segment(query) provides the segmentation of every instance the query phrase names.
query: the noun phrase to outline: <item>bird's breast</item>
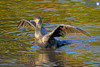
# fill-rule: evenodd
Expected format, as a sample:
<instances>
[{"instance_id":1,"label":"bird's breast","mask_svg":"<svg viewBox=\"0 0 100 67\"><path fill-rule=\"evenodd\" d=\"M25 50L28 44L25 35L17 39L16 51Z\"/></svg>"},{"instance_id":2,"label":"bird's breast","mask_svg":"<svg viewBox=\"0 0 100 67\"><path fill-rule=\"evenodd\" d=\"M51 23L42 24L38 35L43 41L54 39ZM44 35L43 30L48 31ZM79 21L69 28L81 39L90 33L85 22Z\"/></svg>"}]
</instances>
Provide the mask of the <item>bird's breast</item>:
<instances>
[{"instance_id":1,"label":"bird's breast","mask_svg":"<svg viewBox=\"0 0 100 67\"><path fill-rule=\"evenodd\" d=\"M42 42L45 44L48 42L49 36L46 36L46 35L42 37Z\"/></svg>"}]
</instances>

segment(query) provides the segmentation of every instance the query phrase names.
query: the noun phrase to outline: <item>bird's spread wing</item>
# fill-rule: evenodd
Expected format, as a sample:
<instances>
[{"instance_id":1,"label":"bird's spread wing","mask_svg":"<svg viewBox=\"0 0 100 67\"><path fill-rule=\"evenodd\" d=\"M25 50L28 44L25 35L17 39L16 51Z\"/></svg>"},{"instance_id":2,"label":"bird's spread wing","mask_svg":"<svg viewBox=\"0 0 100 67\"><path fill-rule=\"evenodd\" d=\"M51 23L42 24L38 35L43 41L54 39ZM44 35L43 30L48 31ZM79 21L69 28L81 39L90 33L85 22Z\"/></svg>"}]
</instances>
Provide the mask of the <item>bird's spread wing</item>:
<instances>
[{"instance_id":1,"label":"bird's spread wing","mask_svg":"<svg viewBox=\"0 0 100 67\"><path fill-rule=\"evenodd\" d=\"M86 35L90 37L90 35L86 32L79 28L73 27L75 26L65 25L60 25L56 28L50 33L49 34L50 37L62 37L60 36L64 37L68 35L69 34L75 33L82 34Z\"/></svg>"},{"instance_id":2,"label":"bird's spread wing","mask_svg":"<svg viewBox=\"0 0 100 67\"><path fill-rule=\"evenodd\" d=\"M28 19L23 19L19 22L18 27L18 28L21 27L34 27L35 28L36 27L36 23L32 20Z\"/></svg>"}]
</instances>

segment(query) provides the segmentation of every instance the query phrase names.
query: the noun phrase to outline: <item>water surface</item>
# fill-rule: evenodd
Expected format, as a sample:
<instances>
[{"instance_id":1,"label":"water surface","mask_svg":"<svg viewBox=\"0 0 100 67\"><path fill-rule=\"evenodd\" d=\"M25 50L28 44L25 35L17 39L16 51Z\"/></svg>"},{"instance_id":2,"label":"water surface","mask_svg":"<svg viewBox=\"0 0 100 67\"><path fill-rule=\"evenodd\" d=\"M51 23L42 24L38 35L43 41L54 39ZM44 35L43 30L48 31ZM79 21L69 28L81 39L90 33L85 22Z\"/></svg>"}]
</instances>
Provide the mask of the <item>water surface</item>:
<instances>
[{"instance_id":1,"label":"water surface","mask_svg":"<svg viewBox=\"0 0 100 67\"><path fill-rule=\"evenodd\" d=\"M7 0L9 1L0 0L0 67L35 67L37 66L42 67L40 66L47 67L49 66L54 67L72 67L72 66L76 67L80 66L81 67L99 67L100 65L100 6L92 5L89 6L85 5L85 0ZM70 35L64 38L58 38L56 39L63 40L67 40L71 42L72 44L64 46L56 50L52 50L50 49L46 50L42 50L33 42L35 42L34 37L34 29L30 28L19 28L18 30L17 26L18 22L22 19L32 19L36 16L41 16L43 19L43 24L44 26L49 32L53 30L57 25L64 24L72 25L80 28L88 32L92 37L89 37L81 35Z\"/></svg>"}]
</instances>

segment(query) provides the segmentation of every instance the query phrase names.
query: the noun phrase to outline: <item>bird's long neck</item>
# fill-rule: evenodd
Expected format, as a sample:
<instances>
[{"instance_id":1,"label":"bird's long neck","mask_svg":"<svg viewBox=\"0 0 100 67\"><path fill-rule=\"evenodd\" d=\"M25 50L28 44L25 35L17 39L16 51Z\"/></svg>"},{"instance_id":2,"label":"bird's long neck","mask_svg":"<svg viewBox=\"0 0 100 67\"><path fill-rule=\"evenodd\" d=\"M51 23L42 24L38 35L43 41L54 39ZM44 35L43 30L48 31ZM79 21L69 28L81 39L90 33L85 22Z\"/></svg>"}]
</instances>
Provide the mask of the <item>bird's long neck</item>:
<instances>
[{"instance_id":1,"label":"bird's long neck","mask_svg":"<svg viewBox=\"0 0 100 67\"><path fill-rule=\"evenodd\" d=\"M35 33L35 37L38 38L42 37L41 28L42 30L42 24L38 23L36 24Z\"/></svg>"},{"instance_id":2,"label":"bird's long neck","mask_svg":"<svg viewBox=\"0 0 100 67\"><path fill-rule=\"evenodd\" d=\"M42 20L38 20L40 21L36 22L36 28L41 28L42 26Z\"/></svg>"}]
</instances>

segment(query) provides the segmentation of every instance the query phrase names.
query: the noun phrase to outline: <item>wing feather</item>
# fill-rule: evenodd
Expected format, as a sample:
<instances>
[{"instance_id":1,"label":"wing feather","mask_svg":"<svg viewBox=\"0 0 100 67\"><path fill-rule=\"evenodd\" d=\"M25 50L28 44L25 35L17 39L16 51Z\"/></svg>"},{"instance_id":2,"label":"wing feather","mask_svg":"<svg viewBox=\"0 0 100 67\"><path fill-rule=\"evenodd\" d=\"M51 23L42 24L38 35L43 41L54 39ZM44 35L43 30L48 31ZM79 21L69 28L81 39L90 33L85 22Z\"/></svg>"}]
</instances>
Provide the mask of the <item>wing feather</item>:
<instances>
[{"instance_id":1,"label":"wing feather","mask_svg":"<svg viewBox=\"0 0 100 67\"><path fill-rule=\"evenodd\" d=\"M28 19L23 19L19 22L18 27L18 28L21 27L36 27L36 23L32 20Z\"/></svg>"},{"instance_id":2,"label":"wing feather","mask_svg":"<svg viewBox=\"0 0 100 67\"><path fill-rule=\"evenodd\" d=\"M60 25L54 29L49 35L52 37L64 37L68 35L69 34L77 33L78 34L82 34L90 37L90 35L86 32L79 28L73 27L75 26L65 25Z\"/></svg>"}]
</instances>

